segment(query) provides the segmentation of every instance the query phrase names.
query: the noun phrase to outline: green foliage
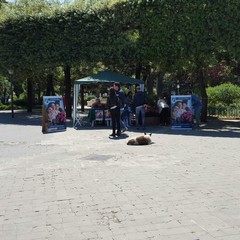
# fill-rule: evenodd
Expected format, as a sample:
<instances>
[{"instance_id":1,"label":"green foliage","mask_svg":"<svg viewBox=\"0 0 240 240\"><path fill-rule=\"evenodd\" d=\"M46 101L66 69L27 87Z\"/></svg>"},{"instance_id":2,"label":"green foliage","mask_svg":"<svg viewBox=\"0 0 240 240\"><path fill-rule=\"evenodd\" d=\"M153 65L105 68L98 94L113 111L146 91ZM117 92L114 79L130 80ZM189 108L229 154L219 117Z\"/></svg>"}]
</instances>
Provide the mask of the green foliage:
<instances>
[{"instance_id":1,"label":"green foliage","mask_svg":"<svg viewBox=\"0 0 240 240\"><path fill-rule=\"evenodd\" d=\"M98 98L94 95L87 95L89 96L85 96L84 100L86 101L90 101L90 100Z\"/></svg>"},{"instance_id":2,"label":"green foliage","mask_svg":"<svg viewBox=\"0 0 240 240\"><path fill-rule=\"evenodd\" d=\"M100 46L108 45L103 40L103 36L101 36L100 31L99 20L94 13L85 14L87 13L76 9L71 11L58 11L51 15L47 14L37 15L24 15L20 16L16 19L7 19L0 27L0 32L1 36L0 41L0 57L2 64L6 69L10 66L21 68L37 69L42 68L59 66L68 64L70 65L79 63L81 61L99 61L102 55L101 53L103 49Z\"/></svg>"},{"instance_id":3,"label":"green foliage","mask_svg":"<svg viewBox=\"0 0 240 240\"><path fill-rule=\"evenodd\" d=\"M0 102L0 110L11 110L11 104L1 104ZM18 106L14 104L13 107L13 109L20 109L23 107L19 106Z\"/></svg>"},{"instance_id":4,"label":"green foliage","mask_svg":"<svg viewBox=\"0 0 240 240\"><path fill-rule=\"evenodd\" d=\"M9 13L1 28L0 49L2 53L0 58L5 66L13 65L23 67L59 66L63 64L78 64L82 61L93 62L105 61L106 65L124 66L140 62L146 64L150 62L160 65L161 71L176 69L187 69L194 65L196 56L206 63L215 58L214 52L223 51L222 40L218 41L219 32L216 27L226 20L222 17L223 13L225 17L237 1L232 1L226 6L227 10L221 10L222 1L215 2L203 0L161 0L149 1L145 0L123 1L110 0L94 1L76 1L71 7L58 7L49 1L43 0L19 0L16 5L10 7L12 15ZM224 45L230 41L225 35L220 37L224 40ZM233 18L235 26L238 26Z\"/></svg>"},{"instance_id":5,"label":"green foliage","mask_svg":"<svg viewBox=\"0 0 240 240\"><path fill-rule=\"evenodd\" d=\"M2 5L7 3L6 0L0 0L0 10L2 6Z\"/></svg>"},{"instance_id":6,"label":"green foliage","mask_svg":"<svg viewBox=\"0 0 240 240\"><path fill-rule=\"evenodd\" d=\"M18 106L25 107L28 105L27 102L27 100L25 99L16 99L15 101L14 99L14 104Z\"/></svg>"},{"instance_id":7,"label":"green foliage","mask_svg":"<svg viewBox=\"0 0 240 240\"><path fill-rule=\"evenodd\" d=\"M234 85L230 83L225 83L215 87L211 87L207 88L207 92L210 106L219 106L219 107L223 106L227 106L235 104L240 103L240 87L236 85Z\"/></svg>"},{"instance_id":8,"label":"green foliage","mask_svg":"<svg viewBox=\"0 0 240 240\"><path fill-rule=\"evenodd\" d=\"M148 94L147 97L148 105L154 107L155 107L158 99L158 96L157 95L153 93L154 94Z\"/></svg>"},{"instance_id":9,"label":"green foliage","mask_svg":"<svg viewBox=\"0 0 240 240\"><path fill-rule=\"evenodd\" d=\"M0 110L10 110L11 108L11 106L9 105L1 104L0 102Z\"/></svg>"}]
</instances>

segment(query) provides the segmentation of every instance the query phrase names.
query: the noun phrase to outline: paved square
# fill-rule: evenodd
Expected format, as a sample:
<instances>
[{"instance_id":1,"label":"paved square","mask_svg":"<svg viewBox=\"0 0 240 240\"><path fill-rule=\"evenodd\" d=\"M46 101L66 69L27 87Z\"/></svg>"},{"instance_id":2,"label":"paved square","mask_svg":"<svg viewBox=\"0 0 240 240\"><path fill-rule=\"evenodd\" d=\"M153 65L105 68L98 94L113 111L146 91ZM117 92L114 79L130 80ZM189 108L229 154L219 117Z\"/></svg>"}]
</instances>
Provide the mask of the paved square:
<instances>
[{"instance_id":1,"label":"paved square","mask_svg":"<svg viewBox=\"0 0 240 240\"><path fill-rule=\"evenodd\" d=\"M41 134L41 122L39 116L31 115L18 115L12 120L10 114L0 113L0 240L7 240L101 240L240 240L240 122L221 122L212 120L200 130L184 131L173 131L166 127L152 127L147 130L153 132L152 139L154 144L147 146L127 146L128 137L139 136L141 132L129 131L122 138L114 140L109 139L110 129L97 127L93 128L84 128L77 130L69 127L66 132L47 134Z\"/></svg>"}]
</instances>

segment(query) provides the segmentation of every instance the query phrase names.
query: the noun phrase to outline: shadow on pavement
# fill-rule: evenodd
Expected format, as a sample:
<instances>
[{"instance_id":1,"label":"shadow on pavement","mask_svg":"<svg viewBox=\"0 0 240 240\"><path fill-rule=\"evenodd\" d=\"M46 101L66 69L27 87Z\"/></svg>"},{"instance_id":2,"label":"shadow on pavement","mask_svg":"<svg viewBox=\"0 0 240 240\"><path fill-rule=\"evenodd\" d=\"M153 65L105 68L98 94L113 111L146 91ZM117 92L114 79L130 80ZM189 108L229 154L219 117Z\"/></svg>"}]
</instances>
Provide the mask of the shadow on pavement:
<instances>
[{"instance_id":1,"label":"shadow on pavement","mask_svg":"<svg viewBox=\"0 0 240 240\"><path fill-rule=\"evenodd\" d=\"M134 127L129 128L127 132L124 132L127 134L131 132L140 133L138 134L149 133L157 134L180 135L189 136L212 137L217 137L236 138L240 138L240 120L223 120L215 118L209 118L207 123L201 124L201 128L194 128L191 130L172 130L170 126L163 126L157 125L153 126L149 126L144 130L138 130ZM99 125L94 127L88 126L90 125L84 125L86 126L78 127L78 131L89 129L87 130L108 129L110 133L111 131L110 127L103 126Z\"/></svg>"},{"instance_id":2,"label":"shadow on pavement","mask_svg":"<svg viewBox=\"0 0 240 240\"><path fill-rule=\"evenodd\" d=\"M29 125L34 126L42 126L42 110L40 109L36 109L31 113L27 113L27 111L25 110L15 110L14 113L14 118L12 118L12 116L11 111L0 111L0 124L13 125L21 125L25 126ZM68 120L67 123L67 127L72 127L72 120Z\"/></svg>"},{"instance_id":3,"label":"shadow on pavement","mask_svg":"<svg viewBox=\"0 0 240 240\"><path fill-rule=\"evenodd\" d=\"M161 125L151 126L147 127L146 130L138 130L134 127L129 128L129 129L121 138L128 138L128 133L133 132L141 134L145 132L148 133L158 134L179 135L190 136L213 137L240 138L240 120L226 120L215 118L209 118L207 123L201 124L201 127L199 129L187 130L172 130L170 126L159 126ZM0 124L13 125L23 125L42 126L42 118L41 109L35 110L31 113L27 113L26 110L15 110L14 114L14 118L11 117L11 111L0 111ZM111 133L111 129L109 126L99 125L93 127L86 121L84 125L79 127L75 130L91 130L108 129ZM73 127L72 120L68 120L67 125L68 129Z\"/></svg>"},{"instance_id":4,"label":"shadow on pavement","mask_svg":"<svg viewBox=\"0 0 240 240\"><path fill-rule=\"evenodd\" d=\"M209 118L207 122L208 123L201 124L200 128L194 128L191 130L173 130L169 127L163 127L157 131L154 131L154 129L152 129L152 133L158 133L172 135L196 136L205 137L217 137L236 138L240 138L240 120L226 120L215 118Z\"/></svg>"},{"instance_id":5,"label":"shadow on pavement","mask_svg":"<svg viewBox=\"0 0 240 240\"><path fill-rule=\"evenodd\" d=\"M27 113L27 111L25 110L15 110L14 113L14 118L12 118L11 111L0 111L0 124L13 125L28 125L41 126L42 124L42 119L41 110L35 110L31 113Z\"/></svg>"}]
</instances>

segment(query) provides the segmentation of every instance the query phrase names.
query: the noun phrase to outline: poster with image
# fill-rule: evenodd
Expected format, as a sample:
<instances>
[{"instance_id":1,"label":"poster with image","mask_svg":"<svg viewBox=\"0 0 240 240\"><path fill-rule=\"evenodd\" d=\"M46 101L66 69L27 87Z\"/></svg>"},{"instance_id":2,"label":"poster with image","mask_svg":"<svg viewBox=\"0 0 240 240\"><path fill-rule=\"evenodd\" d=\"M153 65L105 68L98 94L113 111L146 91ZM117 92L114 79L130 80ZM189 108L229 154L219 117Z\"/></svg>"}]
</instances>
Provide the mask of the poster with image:
<instances>
[{"instance_id":1,"label":"poster with image","mask_svg":"<svg viewBox=\"0 0 240 240\"><path fill-rule=\"evenodd\" d=\"M64 108L63 100L62 96L43 96L42 116L42 132L45 133L63 131L67 130L66 129L66 114Z\"/></svg>"},{"instance_id":2,"label":"poster with image","mask_svg":"<svg viewBox=\"0 0 240 240\"><path fill-rule=\"evenodd\" d=\"M111 115L109 110L104 110L104 119L107 121L111 120Z\"/></svg>"},{"instance_id":3,"label":"poster with image","mask_svg":"<svg viewBox=\"0 0 240 240\"><path fill-rule=\"evenodd\" d=\"M192 129L193 114L192 110L192 106L191 95L175 95L171 96L171 127L172 129L185 130Z\"/></svg>"},{"instance_id":4,"label":"poster with image","mask_svg":"<svg viewBox=\"0 0 240 240\"><path fill-rule=\"evenodd\" d=\"M96 109L95 112L95 120L99 121L103 121L104 114L104 110L100 110Z\"/></svg>"}]
</instances>

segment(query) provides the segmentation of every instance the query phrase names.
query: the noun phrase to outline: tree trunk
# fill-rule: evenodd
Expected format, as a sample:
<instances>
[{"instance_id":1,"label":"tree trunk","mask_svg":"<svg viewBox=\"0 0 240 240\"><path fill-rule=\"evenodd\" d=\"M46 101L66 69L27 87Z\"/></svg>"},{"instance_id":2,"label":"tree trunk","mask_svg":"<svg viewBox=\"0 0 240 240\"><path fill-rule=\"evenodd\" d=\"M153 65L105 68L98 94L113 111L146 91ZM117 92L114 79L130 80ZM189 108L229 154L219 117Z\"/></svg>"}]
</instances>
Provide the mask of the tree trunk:
<instances>
[{"instance_id":1,"label":"tree trunk","mask_svg":"<svg viewBox=\"0 0 240 240\"><path fill-rule=\"evenodd\" d=\"M141 79L142 65L140 64L141 63L137 64L135 73L136 79L140 79L139 80Z\"/></svg>"},{"instance_id":2,"label":"tree trunk","mask_svg":"<svg viewBox=\"0 0 240 240\"><path fill-rule=\"evenodd\" d=\"M47 87L46 96L54 96L55 94L53 80L53 75L51 72L49 75L48 73L47 80Z\"/></svg>"},{"instance_id":3,"label":"tree trunk","mask_svg":"<svg viewBox=\"0 0 240 240\"><path fill-rule=\"evenodd\" d=\"M70 71L71 69L69 65L67 65L64 67L65 81L65 91L66 107L66 114L67 118L71 118L72 99L71 98L71 73Z\"/></svg>"},{"instance_id":4,"label":"tree trunk","mask_svg":"<svg viewBox=\"0 0 240 240\"><path fill-rule=\"evenodd\" d=\"M6 100L7 96L6 98L7 93L6 95L7 91L7 90L4 86L3 94L2 103L5 104L6 104Z\"/></svg>"},{"instance_id":5,"label":"tree trunk","mask_svg":"<svg viewBox=\"0 0 240 240\"><path fill-rule=\"evenodd\" d=\"M32 80L33 79L29 78L27 80L27 111L28 113L32 113L33 101L33 87Z\"/></svg>"},{"instance_id":6,"label":"tree trunk","mask_svg":"<svg viewBox=\"0 0 240 240\"><path fill-rule=\"evenodd\" d=\"M153 94L154 82L154 78L153 74L151 74L148 76L147 83L147 90L148 94Z\"/></svg>"},{"instance_id":7,"label":"tree trunk","mask_svg":"<svg viewBox=\"0 0 240 240\"><path fill-rule=\"evenodd\" d=\"M204 78L204 76L202 64L197 63L197 72L199 83L201 95L202 101L201 117L201 121L203 122L207 122L207 111L208 101L208 97L206 92L206 88Z\"/></svg>"},{"instance_id":8,"label":"tree trunk","mask_svg":"<svg viewBox=\"0 0 240 240\"><path fill-rule=\"evenodd\" d=\"M159 98L162 94L163 92L163 75L159 74L157 78L157 94Z\"/></svg>"},{"instance_id":9,"label":"tree trunk","mask_svg":"<svg viewBox=\"0 0 240 240\"><path fill-rule=\"evenodd\" d=\"M152 94L153 93L154 79L152 74L151 73L151 67L148 65L147 65L143 73L143 78L141 79L145 82L146 86L146 89L148 94Z\"/></svg>"},{"instance_id":10,"label":"tree trunk","mask_svg":"<svg viewBox=\"0 0 240 240\"><path fill-rule=\"evenodd\" d=\"M41 105L42 104L41 91L40 86L38 86L37 90L37 94L38 100L37 101L38 105Z\"/></svg>"}]
</instances>

